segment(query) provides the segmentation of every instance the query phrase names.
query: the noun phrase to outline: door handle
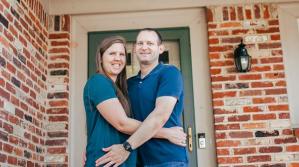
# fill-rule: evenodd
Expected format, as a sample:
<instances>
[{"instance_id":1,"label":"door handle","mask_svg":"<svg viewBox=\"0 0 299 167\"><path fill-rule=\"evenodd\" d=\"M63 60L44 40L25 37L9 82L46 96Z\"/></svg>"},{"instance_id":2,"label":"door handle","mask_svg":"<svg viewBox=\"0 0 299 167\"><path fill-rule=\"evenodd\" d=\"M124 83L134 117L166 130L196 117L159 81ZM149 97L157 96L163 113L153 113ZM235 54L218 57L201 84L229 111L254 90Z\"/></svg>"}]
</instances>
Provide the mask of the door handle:
<instances>
[{"instance_id":1,"label":"door handle","mask_svg":"<svg viewBox=\"0 0 299 167\"><path fill-rule=\"evenodd\" d=\"M189 152L192 152L193 148L193 144L192 137L193 137L192 133L192 129L189 125L188 130L188 135L187 133L188 141L188 148Z\"/></svg>"}]
</instances>

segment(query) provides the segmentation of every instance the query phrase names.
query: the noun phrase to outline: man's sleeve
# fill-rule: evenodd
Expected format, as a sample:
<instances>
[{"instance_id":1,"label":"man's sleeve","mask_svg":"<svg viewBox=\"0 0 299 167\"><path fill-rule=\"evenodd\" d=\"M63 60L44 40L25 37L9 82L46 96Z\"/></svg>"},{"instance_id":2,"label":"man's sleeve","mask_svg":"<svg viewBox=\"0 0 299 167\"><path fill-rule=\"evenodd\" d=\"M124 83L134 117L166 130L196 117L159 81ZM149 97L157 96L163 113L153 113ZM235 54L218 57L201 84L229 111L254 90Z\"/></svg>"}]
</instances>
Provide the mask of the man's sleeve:
<instances>
[{"instance_id":1,"label":"man's sleeve","mask_svg":"<svg viewBox=\"0 0 299 167\"><path fill-rule=\"evenodd\" d=\"M183 91L183 83L182 76L180 72L177 68L173 66L169 66L167 69L163 70L161 75L160 76L159 81L159 85L157 95L157 97L166 96L171 96L177 98L178 100Z\"/></svg>"}]
</instances>

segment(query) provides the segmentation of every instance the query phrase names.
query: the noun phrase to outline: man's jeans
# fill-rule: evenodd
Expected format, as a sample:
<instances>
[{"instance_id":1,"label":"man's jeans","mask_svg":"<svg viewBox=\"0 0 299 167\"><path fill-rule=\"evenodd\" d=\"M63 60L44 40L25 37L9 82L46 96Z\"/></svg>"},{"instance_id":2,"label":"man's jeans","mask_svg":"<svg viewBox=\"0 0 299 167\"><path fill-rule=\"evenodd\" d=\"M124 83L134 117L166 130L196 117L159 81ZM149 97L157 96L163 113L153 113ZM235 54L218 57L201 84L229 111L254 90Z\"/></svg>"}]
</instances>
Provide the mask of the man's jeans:
<instances>
[{"instance_id":1,"label":"man's jeans","mask_svg":"<svg viewBox=\"0 0 299 167\"><path fill-rule=\"evenodd\" d=\"M184 162L168 162L164 163L155 165L147 165L143 167L188 167L188 163Z\"/></svg>"}]
</instances>

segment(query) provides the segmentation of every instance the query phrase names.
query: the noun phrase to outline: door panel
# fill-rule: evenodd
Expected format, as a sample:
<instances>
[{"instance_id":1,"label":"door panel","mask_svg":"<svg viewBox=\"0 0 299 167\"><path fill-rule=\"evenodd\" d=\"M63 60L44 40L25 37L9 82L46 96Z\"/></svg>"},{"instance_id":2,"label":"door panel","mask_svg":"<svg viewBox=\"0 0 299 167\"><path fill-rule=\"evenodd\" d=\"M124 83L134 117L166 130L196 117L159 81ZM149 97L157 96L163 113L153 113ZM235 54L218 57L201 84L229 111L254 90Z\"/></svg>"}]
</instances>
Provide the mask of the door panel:
<instances>
[{"instance_id":1,"label":"door panel","mask_svg":"<svg viewBox=\"0 0 299 167\"><path fill-rule=\"evenodd\" d=\"M181 71L183 75L184 85L184 92L185 96L184 103L183 121L184 131L192 136L188 136L190 142L188 142L189 164L190 167L197 167L197 148L194 118L194 113L193 90L192 79L191 56L189 34L189 29L184 27L182 28L176 28L158 29L162 36L163 42L166 46L166 51L160 56L160 60L168 64L172 64L178 67ZM95 73L95 55L97 47L101 40L108 36L115 35L120 35L127 39L127 47L129 55L128 60L130 64L126 67L129 77L137 74L139 70L138 62L132 51L133 49L133 44L137 35L138 30L128 30L126 31L118 31L96 32L92 32L88 33L88 77Z\"/></svg>"}]
</instances>

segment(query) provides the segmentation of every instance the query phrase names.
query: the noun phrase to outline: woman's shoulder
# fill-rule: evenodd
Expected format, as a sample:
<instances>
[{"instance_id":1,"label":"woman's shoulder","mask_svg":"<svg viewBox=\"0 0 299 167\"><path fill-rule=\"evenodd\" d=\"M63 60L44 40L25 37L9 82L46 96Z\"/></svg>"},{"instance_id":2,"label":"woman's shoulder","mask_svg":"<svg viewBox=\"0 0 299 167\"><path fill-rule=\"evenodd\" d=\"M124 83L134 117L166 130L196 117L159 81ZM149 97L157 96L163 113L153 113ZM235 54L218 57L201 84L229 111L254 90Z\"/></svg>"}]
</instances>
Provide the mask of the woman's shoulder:
<instances>
[{"instance_id":1,"label":"woman's shoulder","mask_svg":"<svg viewBox=\"0 0 299 167\"><path fill-rule=\"evenodd\" d=\"M87 81L85 85L85 88L88 84L89 86L87 87L94 87L92 86L99 87L111 87L109 86L113 87L113 83L112 82L108 77L103 74L101 74L95 73L97 74L93 74Z\"/></svg>"}]
</instances>

